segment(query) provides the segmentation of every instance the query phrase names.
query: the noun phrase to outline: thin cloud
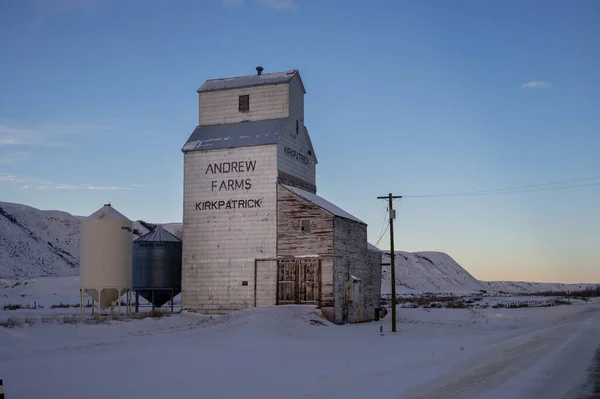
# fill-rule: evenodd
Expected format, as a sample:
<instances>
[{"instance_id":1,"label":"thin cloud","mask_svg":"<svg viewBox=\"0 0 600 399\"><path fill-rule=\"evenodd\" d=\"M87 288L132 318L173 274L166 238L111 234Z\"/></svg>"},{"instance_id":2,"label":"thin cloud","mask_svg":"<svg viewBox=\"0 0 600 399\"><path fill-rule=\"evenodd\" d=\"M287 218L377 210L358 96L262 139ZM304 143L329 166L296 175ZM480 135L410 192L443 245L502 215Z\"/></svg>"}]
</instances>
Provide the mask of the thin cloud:
<instances>
[{"instance_id":1,"label":"thin cloud","mask_svg":"<svg viewBox=\"0 0 600 399\"><path fill-rule=\"evenodd\" d=\"M280 9L286 9L294 7L294 3L293 0L257 0L258 4L279 10Z\"/></svg>"},{"instance_id":2,"label":"thin cloud","mask_svg":"<svg viewBox=\"0 0 600 399\"><path fill-rule=\"evenodd\" d=\"M81 188L82 187L78 185L66 184L62 184L54 186L55 189L64 190L69 190Z\"/></svg>"},{"instance_id":3,"label":"thin cloud","mask_svg":"<svg viewBox=\"0 0 600 399\"><path fill-rule=\"evenodd\" d=\"M296 5L294 0L252 0L251 2L258 5L265 6L277 10L293 8ZM247 2L247 0L222 0L223 4L230 7L238 6Z\"/></svg>"},{"instance_id":4,"label":"thin cloud","mask_svg":"<svg viewBox=\"0 0 600 399\"><path fill-rule=\"evenodd\" d=\"M0 175L0 182L10 182L21 183L27 181L13 175Z\"/></svg>"},{"instance_id":5,"label":"thin cloud","mask_svg":"<svg viewBox=\"0 0 600 399\"><path fill-rule=\"evenodd\" d=\"M20 151L7 151L5 152L0 152L0 164L8 165L9 164L13 164L20 161L30 158L32 154L30 152Z\"/></svg>"},{"instance_id":6,"label":"thin cloud","mask_svg":"<svg viewBox=\"0 0 600 399\"><path fill-rule=\"evenodd\" d=\"M91 185L84 187L89 190L133 190L136 188L134 187L129 187L109 186L100 186Z\"/></svg>"},{"instance_id":7,"label":"thin cloud","mask_svg":"<svg viewBox=\"0 0 600 399\"><path fill-rule=\"evenodd\" d=\"M550 82L542 81L528 81L530 82L526 82L521 85L521 88L525 89L532 88L548 89L552 87Z\"/></svg>"},{"instance_id":8,"label":"thin cloud","mask_svg":"<svg viewBox=\"0 0 600 399\"><path fill-rule=\"evenodd\" d=\"M51 147L64 144L65 138L79 135L83 135L95 130L110 130L115 128L113 127L104 125L86 124L45 124L34 126L20 126L0 125L0 147L5 146L40 146Z\"/></svg>"},{"instance_id":9,"label":"thin cloud","mask_svg":"<svg viewBox=\"0 0 600 399\"><path fill-rule=\"evenodd\" d=\"M20 184L22 189L43 190L135 190L136 186L94 185L95 184L77 184L63 183L57 184L47 180L19 176L7 174L0 174L0 183L11 184Z\"/></svg>"}]
</instances>

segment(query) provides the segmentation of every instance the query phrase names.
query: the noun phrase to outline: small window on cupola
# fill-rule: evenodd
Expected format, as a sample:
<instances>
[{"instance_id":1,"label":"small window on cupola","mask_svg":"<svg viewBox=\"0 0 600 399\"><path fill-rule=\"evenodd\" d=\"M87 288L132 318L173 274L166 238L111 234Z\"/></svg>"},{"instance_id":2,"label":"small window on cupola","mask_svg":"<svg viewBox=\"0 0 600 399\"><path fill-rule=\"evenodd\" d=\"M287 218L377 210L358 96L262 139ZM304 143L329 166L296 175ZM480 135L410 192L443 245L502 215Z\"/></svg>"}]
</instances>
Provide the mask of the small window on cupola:
<instances>
[{"instance_id":1,"label":"small window on cupola","mask_svg":"<svg viewBox=\"0 0 600 399\"><path fill-rule=\"evenodd\" d=\"M242 95L240 96L239 97L239 112L249 112L249 95Z\"/></svg>"}]
</instances>

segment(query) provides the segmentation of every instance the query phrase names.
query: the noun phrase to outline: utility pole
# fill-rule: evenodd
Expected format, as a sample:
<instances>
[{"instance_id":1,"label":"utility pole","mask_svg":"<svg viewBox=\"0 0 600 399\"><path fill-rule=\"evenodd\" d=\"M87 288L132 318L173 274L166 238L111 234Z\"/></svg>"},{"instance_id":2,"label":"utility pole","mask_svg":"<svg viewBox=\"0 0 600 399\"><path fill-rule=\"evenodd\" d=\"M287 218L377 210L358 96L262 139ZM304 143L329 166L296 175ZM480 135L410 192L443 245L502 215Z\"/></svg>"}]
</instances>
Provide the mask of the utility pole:
<instances>
[{"instance_id":1,"label":"utility pole","mask_svg":"<svg viewBox=\"0 0 600 399\"><path fill-rule=\"evenodd\" d=\"M390 234L390 247L391 251L390 255L391 273L392 306L392 332L396 332L396 290L395 267L394 238L393 223L395 216L395 211L393 208L393 200L402 198L402 196L393 196L390 192L388 196L376 197L379 199L388 199L389 212Z\"/></svg>"}]
</instances>

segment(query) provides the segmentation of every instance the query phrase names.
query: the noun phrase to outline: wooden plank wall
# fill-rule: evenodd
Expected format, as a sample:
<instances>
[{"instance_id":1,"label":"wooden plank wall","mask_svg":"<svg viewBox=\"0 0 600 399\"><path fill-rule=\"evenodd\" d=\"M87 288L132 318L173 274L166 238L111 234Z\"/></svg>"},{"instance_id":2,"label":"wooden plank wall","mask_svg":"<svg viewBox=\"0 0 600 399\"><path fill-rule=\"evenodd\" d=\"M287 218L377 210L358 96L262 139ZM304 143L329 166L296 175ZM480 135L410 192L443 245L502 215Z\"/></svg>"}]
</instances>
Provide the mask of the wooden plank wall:
<instances>
[{"instance_id":1,"label":"wooden plank wall","mask_svg":"<svg viewBox=\"0 0 600 399\"><path fill-rule=\"evenodd\" d=\"M297 195L283 186L278 185L277 192L277 256L298 256L309 255L332 256L334 251L333 242L333 234L334 228L333 215L307 200ZM322 278L321 283L322 307L333 307L333 260L323 258L321 266ZM304 219L310 220L310 234L304 234L301 230L301 224Z\"/></svg>"}]
</instances>

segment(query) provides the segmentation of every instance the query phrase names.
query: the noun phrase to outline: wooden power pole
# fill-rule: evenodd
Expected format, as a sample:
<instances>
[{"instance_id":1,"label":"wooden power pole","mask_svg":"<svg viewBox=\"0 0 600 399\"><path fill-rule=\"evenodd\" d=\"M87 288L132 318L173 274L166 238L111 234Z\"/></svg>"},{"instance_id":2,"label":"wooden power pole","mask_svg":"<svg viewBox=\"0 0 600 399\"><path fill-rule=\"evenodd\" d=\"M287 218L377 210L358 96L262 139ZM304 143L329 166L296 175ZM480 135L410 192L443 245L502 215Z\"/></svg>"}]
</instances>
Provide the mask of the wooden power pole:
<instances>
[{"instance_id":1,"label":"wooden power pole","mask_svg":"<svg viewBox=\"0 0 600 399\"><path fill-rule=\"evenodd\" d=\"M396 290L395 267L394 238L393 224L395 217L395 212L393 208L393 200L402 198L402 196L394 196L390 193L388 196L376 197L379 199L388 199L388 205L390 229L390 256L391 274L392 308L392 332L396 332Z\"/></svg>"}]
</instances>

